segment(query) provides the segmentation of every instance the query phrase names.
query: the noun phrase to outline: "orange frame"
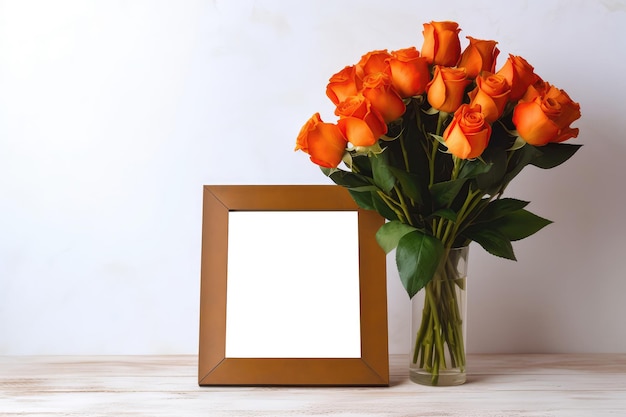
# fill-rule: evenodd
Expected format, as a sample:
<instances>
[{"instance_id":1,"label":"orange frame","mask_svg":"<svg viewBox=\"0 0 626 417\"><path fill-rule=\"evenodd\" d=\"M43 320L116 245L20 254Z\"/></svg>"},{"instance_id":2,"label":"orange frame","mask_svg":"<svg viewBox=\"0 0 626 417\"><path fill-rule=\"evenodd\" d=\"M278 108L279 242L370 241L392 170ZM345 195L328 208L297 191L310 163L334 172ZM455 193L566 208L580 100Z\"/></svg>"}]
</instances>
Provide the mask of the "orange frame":
<instances>
[{"instance_id":1,"label":"orange frame","mask_svg":"<svg viewBox=\"0 0 626 417\"><path fill-rule=\"evenodd\" d=\"M202 234L200 323L198 385L286 385L389 386L386 283L386 260L384 251L376 244L375 233L385 221L376 212L360 209L353 200L346 189L340 186L302 185L260 185L213 186L205 185L204 189ZM361 358L225 358L228 233L228 216L230 211L318 211L358 211L361 348Z\"/></svg>"}]
</instances>

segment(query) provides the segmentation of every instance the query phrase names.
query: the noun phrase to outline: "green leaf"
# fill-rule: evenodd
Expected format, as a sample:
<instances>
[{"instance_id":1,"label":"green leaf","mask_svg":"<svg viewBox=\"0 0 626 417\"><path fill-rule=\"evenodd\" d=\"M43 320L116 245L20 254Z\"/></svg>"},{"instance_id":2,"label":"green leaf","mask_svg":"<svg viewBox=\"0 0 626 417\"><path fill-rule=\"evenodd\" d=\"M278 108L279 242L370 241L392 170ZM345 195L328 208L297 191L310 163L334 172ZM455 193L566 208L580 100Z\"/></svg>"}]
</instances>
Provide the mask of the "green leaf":
<instances>
[{"instance_id":1,"label":"green leaf","mask_svg":"<svg viewBox=\"0 0 626 417\"><path fill-rule=\"evenodd\" d=\"M402 134L402 130L401 130L394 136L382 135L379 139L385 142L390 142L398 139ZM401 119L399 119L399 124L401 127Z\"/></svg>"},{"instance_id":2,"label":"green leaf","mask_svg":"<svg viewBox=\"0 0 626 417\"><path fill-rule=\"evenodd\" d=\"M373 177L374 182L382 191L388 192L392 189L395 184L395 178L390 169L387 158L387 154L384 152L380 154L370 156L370 160L372 165Z\"/></svg>"},{"instance_id":3,"label":"green leaf","mask_svg":"<svg viewBox=\"0 0 626 417\"><path fill-rule=\"evenodd\" d=\"M553 222L534 214L524 209L522 209L508 214L490 223L490 227L495 229L512 241L520 240L529 236L537 232Z\"/></svg>"},{"instance_id":4,"label":"green leaf","mask_svg":"<svg viewBox=\"0 0 626 417\"><path fill-rule=\"evenodd\" d=\"M379 245L387 254L397 247L399 240L405 235L417 229L409 225L396 221L391 221L382 225L376 233L376 239Z\"/></svg>"},{"instance_id":5,"label":"green leaf","mask_svg":"<svg viewBox=\"0 0 626 417\"><path fill-rule=\"evenodd\" d=\"M412 200L418 204L423 204L422 194L420 190L420 180L419 176L391 166L390 169L393 175L397 178L401 188L405 195Z\"/></svg>"},{"instance_id":6,"label":"green leaf","mask_svg":"<svg viewBox=\"0 0 626 417\"><path fill-rule=\"evenodd\" d=\"M352 169L357 172L363 177L370 179L373 177L371 163L370 158L366 155L352 155Z\"/></svg>"},{"instance_id":7,"label":"green leaf","mask_svg":"<svg viewBox=\"0 0 626 417\"><path fill-rule=\"evenodd\" d=\"M490 202L485 209L478 218L477 222L491 221L498 218L502 217L510 213L523 209L529 202L524 201L511 198L503 198Z\"/></svg>"},{"instance_id":8,"label":"green leaf","mask_svg":"<svg viewBox=\"0 0 626 417\"><path fill-rule=\"evenodd\" d=\"M364 209L376 211L383 217L389 220L398 220L398 218L394 211L387 206L378 194L378 191L364 192L360 192L349 189L348 190L351 196L358 206Z\"/></svg>"},{"instance_id":9,"label":"green leaf","mask_svg":"<svg viewBox=\"0 0 626 417\"><path fill-rule=\"evenodd\" d=\"M513 151L522 148L522 147L527 145L527 143L519 136L518 136L516 130L515 132L511 132L509 133L513 133L516 138L514 142L510 147L510 148L506 150L510 151Z\"/></svg>"},{"instance_id":10,"label":"green leaf","mask_svg":"<svg viewBox=\"0 0 626 417\"><path fill-rule=\"evenodd\" d=\"M550 143L537 149L541 154L537 156L529 163L543 169L549 169L557 166L568 160L571 157L579 150L582 145L562 143Z\"/></svg>"},{"instance_id":11,"label":"green leaf","mask_svg":"<svg viewBox=\"0 0 626 417\"><path fill-rule=\"evenodd\" d=\"M352 154L349 152L344 152L343 156L342 157L342 161L348 168L351 172L353 170L352 159ZM324 170L324 168L321 169Z\"/></svg>"},{"instance_id":12,"label":"green leaf","mask_svg":"<svg viewBox=\"0 0 626 417\"><path fill-rule=\"evenodd\" d=\"M507 259L516 260L510 239L502 233L497 230L486 228L480 228L476 227L466 229L463 233L464 236L478 243L488 252L493 255Z\"/></svg>"},{"instance_id":13,"label":"green leaf","mask_svg":"<svg viewBox=\"0 0 626 417\"><path fill-rule=\"evenodd\" d=\"M398 216L384 201L378 194L378 192L372 192L371 195L374 208L381 216L389 220L398 220Z\"/></svg>"},{"instance_id":14,"label":"green leaf","mask_svg":"<svg viewBox=\"0 0 626 417\"><path fill-rule=\"evenodd\" d=\"M500 148L495 148L491 149L489 148L482 154L482 159L492 167L489 170L483 173L476 175L476 181L478 188L486 191L490 190L494 187L499 187L507 169L507 159L506 152Z\"/></svg>"},{"instance_id":15,"label":"green leaf","mask_svg":"<svg viewBox=\"0 0 626 417\"><path fill-rule=\"evenodd\" d=\"M396 252L396 261L401 281L409 296L411 298L430 281L431 281L439 265L441 259L444 253L444 248L442 242L433 236L427 235L418 230L406 234L399 240Z\"/></svg>"},{"instance_id":16,"label":"green leaf","mask_svg":"<svg viewBox=\"0 0 626 417\"><path fill-rule=\"evenodd\" d=\"M428 216L428 219L433 219L431 218L437 217L444 218L453 222L457 222L457 213L453 210L448 208L444 208L436 211L432 213Z\"/></svg>"},{"instance_id":17,"label":"green leaf","mask_svg":"<svg viewBox=\"0 0 626 417\"><path fill-rule=\"evenodd\" d=\"M487 173L492 167L494 163L488 163L482 160L478 159L472 160L466 160L461 169L459 174L459 178L473 178L479 175Z\"/></svg>"},{"instance_id":18,"label":"green leaf","mask_svg":"<svg viewBox=\"0 0 626 417\"><path fill-rule=\"evenodd\" d=\"M446 181L433 184L430 188L431 193L435 207L446 207L450 205L454 200L465 183L466 179L458 179L456 180Z\"/></svg>"},{"instance_id":19,"label":"green leaf","mask_svg":"<svg viewBox=\"0 0 626 417\"><path fill-rule=\"evenodd\" d=\"M348 190L351 196L358 206L366 210L376 210L376 209L372 200L372 192L359 192L349 189Z\"/></svg>"},{"instance_id":20,"label":"green leaf","mask_svg":"<svg viewBox=\"0 0 626 417\"><path fill-rule=\"evenodd\" d=\"M443 136L437 135L430 133L429 136L445 146L447 150L447 146L444 139L443 140Z\"/></svg>"},{"instance_id":21,"label":"green leaf","mask_svg":"<svg viewBox=\"0 0 626 417\"><path fill-rule=\"evenodd\" d=\"M507 168L508 170L503 180L503 184L506 185L521 172L523 168L529 164L533 159L538 157L540 154L537 150L537 148L531 145L527 145L514 151Z\"/></svg>"},{"instance_id":22,"label":"green leaf","mask_svg":"<svg viewBox=\"0 0 626 417\"><path fill-rule=\"evenodd\" d=\"M330 177L332 181L338 185L343 186L347 188L352 188L367 187L373 184L365 177L359 174L354 173L335 168L333 169L322 168L322 170L326 175Z\"/></svg>"},{"instance_id":23,"label":"green leaf","mask_svg":"<svg viewBox=\"0 0 626 417\"><path fill-rule=\"evenodd\" d=\"M379 188L374 185L369 185L365 186L347 187L350 190L357 192L364 192L373 191L377 191L378 189Z\"/></svg>"}]
</instances>

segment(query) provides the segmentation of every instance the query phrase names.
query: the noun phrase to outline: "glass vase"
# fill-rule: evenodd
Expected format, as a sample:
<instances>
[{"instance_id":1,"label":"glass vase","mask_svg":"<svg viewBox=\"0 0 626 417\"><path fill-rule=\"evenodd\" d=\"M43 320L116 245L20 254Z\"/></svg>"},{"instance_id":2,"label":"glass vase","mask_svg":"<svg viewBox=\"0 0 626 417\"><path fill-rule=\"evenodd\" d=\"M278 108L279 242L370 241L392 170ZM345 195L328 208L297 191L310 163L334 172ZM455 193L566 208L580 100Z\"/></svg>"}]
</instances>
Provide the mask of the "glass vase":
<instances>
[{"instance_id":1,"label":"glass vase","mask_svg":"<svg viewBox=\"0 0 626 417\"><path fill-rule=\"evenodd\" d=\"M466 278L469 246L450 249L440 265L432 280L411 299L411 341L409 374L412 381L422 385L441 386L461 385L466 381L466 356L465 352L466 332Z\"/></svg>"}]
</instances>

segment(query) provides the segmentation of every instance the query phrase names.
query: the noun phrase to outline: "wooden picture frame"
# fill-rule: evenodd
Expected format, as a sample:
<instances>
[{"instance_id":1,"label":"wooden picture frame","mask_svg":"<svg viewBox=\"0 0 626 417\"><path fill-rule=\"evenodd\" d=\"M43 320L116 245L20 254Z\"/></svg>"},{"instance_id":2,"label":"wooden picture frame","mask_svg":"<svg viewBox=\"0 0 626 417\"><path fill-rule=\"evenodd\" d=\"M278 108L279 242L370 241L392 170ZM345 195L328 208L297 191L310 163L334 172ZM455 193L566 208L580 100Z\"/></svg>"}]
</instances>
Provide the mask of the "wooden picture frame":
<instances>
[{"instance_id":1,"label":"wooden picture frame","mask_svg":"<svg viewBox=\"0 0 626 417\"><path fill-rule=\"evenodd\" d=\"M375 233L385 221L376 212L360 209L344 187L332 185L204 185L201 266L201 288L198 381L199 385L286 385L387 386L389 381L386 286L386 256L375 240ZM227 357L226 352L226 337L229 240L229 215L234 212L355 212L358 218L358 281L357 315L360 323L360 352L354 357ZM264 271L259 271L259 279L263 279ZM280 250L275 254L280 261ZM307 268L304 259L301 267ZM332 345L333 339L326 342Z\"/></svg>"}]
</instances>

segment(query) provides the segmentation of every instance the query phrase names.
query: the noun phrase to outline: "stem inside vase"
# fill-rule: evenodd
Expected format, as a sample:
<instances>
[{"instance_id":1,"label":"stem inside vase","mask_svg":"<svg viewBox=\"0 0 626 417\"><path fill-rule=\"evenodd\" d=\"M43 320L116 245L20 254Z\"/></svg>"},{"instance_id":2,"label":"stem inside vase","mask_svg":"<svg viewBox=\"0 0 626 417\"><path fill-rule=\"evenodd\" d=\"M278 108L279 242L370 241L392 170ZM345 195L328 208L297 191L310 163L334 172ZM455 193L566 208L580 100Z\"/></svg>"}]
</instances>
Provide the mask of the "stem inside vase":
<instances>
[{"instance_id":1,"label":"stem inside vase","mask_svg":"<svg viewBox=\"0 0 626 417\"><path fill-rule=\"evenodd\" d=\"M411 347L410 376L414 382L426 385L456 385L464 383L466 378L465 372L466 360L465 348L466 282L468 247L451 249L432 280L412 299L411 330L412 328Z\"/></svg>"}]
</instances>

